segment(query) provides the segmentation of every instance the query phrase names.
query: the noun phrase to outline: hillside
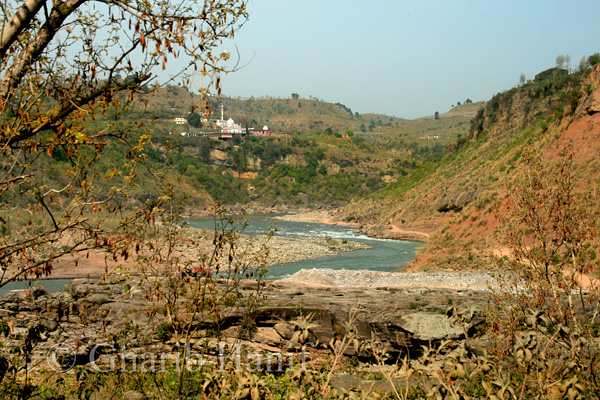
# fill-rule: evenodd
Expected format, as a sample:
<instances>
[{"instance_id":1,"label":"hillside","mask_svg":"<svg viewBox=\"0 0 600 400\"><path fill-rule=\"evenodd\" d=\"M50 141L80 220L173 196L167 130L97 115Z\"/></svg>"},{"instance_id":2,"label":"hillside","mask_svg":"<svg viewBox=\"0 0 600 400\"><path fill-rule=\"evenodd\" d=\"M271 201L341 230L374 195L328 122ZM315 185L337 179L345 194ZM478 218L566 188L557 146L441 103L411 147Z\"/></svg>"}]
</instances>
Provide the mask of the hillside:
<instances>
[{"instance_id":1,"label":"hillside","mask_svg":"<svg viewBox=\"0 0 600 400\"><path fill-rule=\"evenodd\" d=\"M400 118L377 114L370 114L362 115L352 112L351 108L341 103L334 104L312 99L256 99L252 98L245 100L230 98L224 98L219 102L215 102L213 107L223 104L225 109L225 114L240 122L246 121L251 126L257 126L261 124L266 124L273 130L284 133L315 133L328 129L342 133L351 130L355 132L360 132L363 125L365 133L371 131L376 127L391 126L396 126L406 121ZM373 127L370 131L369 126Z\"/></svg>"},{"instance_id":2,"label":"hillside","mask_svg":"<svg viewBox=\"0 0 600 400\"><path fill-rule=\"evenodd\" d=\"M478 269L490 264L486 261L492 252L502 255L502 246L499 240L499 216L505 213L509 188L524 164L523 154L529 151L537 151L547 163L558 158L559 151L571 143L574 156L573 167L576 187L584 188L597 184L600 168L597 160L600 153L600 66L596 65L593 71L588 70L533 81L494 96L477 114L471 124L468 136L464 136L447 147L444 156L438 160L423 164L410 174L366 199L354 202L338 213L337 219L359 223L363 231L378 236L427 240L428 244L421 250L409 269L447 268L454 269Z\"/></svg>"},{"instance_id":3,"label":"hillside","mask_svg":"<svg viewBox=\"0 0 600 400\"><path fill-rule=\"evenodd\" d=\"M192 109L199 113L197 106L199 99L182 87L170 86L157 90L143 109L139 107L135 115L150 123L138 132L148 134L151 140L146 150L149 162L156 167L163 165L167 174L189 197L189 203L194 208L201 208L215 200L230 204L249 205L254 208L271 208L275 206L315 206L338 207L373 193L396 181L425 162L442 154L445 146L468 132L469 122L472 113L444 114L437 120L432 117L409 121L379 114L359 115L343 104L332 104L313 99L277 99L267 98L242 100L233 98L211 99L212 119L220 119L222 104L225 119L232 118L245 129L267 125L278 137L237 137L224 141L200 136L204 131L215 132L221 130L213 123L204 121L201 125L187 123L176 124L173 118L190 118ZM152 195L151 185L145 183L137 196L142 200Z\"/></svg>"},{"instance_id":4,"label":"hillside","mask_svg":"<svg viewBox=\"0 0 600 400\"><path fill-rule=\"evenodd\" d=\"M359 115L343 104L332 104L313 99L212 99L213 120L220 117L221 103L225 111L225 118L231 117L245 128L267 125L277 136L236 136L229 140L202 137L202 133L221 130L213 122L205 121L201 124L184 122L193 115L199 115L198 98L180 86L167 86L152 93L149 101L134 104L130 113L117 114L110 110L83 125L90 132L100 133L110 125L129 130L131 142L149 139L143 150L146 166L136 171L136 185L129 190L128 206L139 205L160 195L160 190L153 178L157 174L163 175L177 193L185 194L189 213L197 212L217 200L231 206L247 206L255 210L285 211L298 206L336 208L373 194L396 182L417 168L440 157L448 145L467 134L474 111L465 105L457 107L437 119L432 116L410 121L379 114ZM128 151L124 145L108 138L102 155L92 167L91 172L103 174L114 169L124 174L122 155ZM45 176L49 183L63 179L69 170L68 154L56 148L51 156L44 155ZM175 123L175 118L184 119L182 124ZM122 183L122 178L117 175L116 180Z\"/></svg>"},{"instance_id":5,"label":"hillside","mask_svg":"<svg viewBox=\"0 0 600 400\"><path fill-rule=\"evenodd\" d=\"M209 98L210 112L208 118L217 119L221 117L221 106L223 106L225 119L232 118L244 127L252 127L259 128L267 124L272 131L283 133L315 133L328 129L342 133L350 129L356 132L360 132L363 125L363 132L371 132L380 128L401 125L405 119L379 114L369 114L361 115L355 112L349 107L340 103L330 103L315 99L291 98L286 99L266 97L244 99L224 96L220 99L214 98ZM148 103L147 110L148 114L163 119L172 119L177 117L188 118L192 110L201 114L205 114L205 109L199 109L200 97L179 86L170 85L159 89L153 93Z\"/></svg>"}]
</instances>

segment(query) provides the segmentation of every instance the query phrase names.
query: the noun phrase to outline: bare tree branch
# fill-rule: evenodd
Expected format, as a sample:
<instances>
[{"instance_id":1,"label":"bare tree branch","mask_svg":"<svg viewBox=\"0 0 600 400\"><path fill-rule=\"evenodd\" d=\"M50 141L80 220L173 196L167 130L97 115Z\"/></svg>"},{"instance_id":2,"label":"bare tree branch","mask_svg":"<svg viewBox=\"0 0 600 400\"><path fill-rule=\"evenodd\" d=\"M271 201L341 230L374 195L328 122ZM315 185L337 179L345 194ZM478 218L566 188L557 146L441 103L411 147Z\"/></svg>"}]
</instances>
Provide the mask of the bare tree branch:
<instances>
[{"instance_id":1,"label":"bare tree branch","mask_svg":"<svg viewBox=\"0 0 600 400\"><path fill-rule=\"evenodd\" d=\"M0 37L0 60L4 57L7 51L15 41L26 26L31 22L42 6L47 0L26 0L24 4L19 8L13 17L2 29Z\"/></svg>"}]
</instances>

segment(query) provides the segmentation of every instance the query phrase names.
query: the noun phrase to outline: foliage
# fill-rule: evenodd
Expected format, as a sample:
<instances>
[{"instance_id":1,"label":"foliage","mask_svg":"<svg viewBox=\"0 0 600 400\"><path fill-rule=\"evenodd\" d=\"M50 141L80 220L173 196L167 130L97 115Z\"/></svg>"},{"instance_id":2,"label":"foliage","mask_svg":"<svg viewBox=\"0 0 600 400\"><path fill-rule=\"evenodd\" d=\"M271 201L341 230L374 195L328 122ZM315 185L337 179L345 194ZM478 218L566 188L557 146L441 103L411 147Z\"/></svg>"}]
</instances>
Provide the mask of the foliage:
<instances>
[{"instance_id":1,"label":"foliage","mask_svg":"<svg viewBox=\"0 0 600 400\"><path fill-rule=\"evenodd\" d=\"M594 191L579 192L575 190L572 169L572 155L567 147L561 154L559 159L548 167L544 166L539 156L532 154L524 154L526 165L512 192L508 214L503 217L505 242L511 251L510 257L499 260L506 273L502 278L503 289L495 294L495 305L489 309L488 323L490 327L491 355L497 359L490 365L497 380L483 386L488 390L502 390L506 394L552 398L598 398L598 337L597 330L600 301L596 277L599 270L599 262L597 258L599 228L597 217L599 202ZM503 370L512 372L502 377Z\"/></svg>"},{"instance_id":2,"label":"foliage","mask_svg":"<svg viewBox=\"0 0 600 400\"><path fill-rule=\"evenodd\" d=\"M299 201L298 194L303 193L309 195L309 201L315 203L345 203L350 199L356 196L363 196L383 187L383 183L379 177L370 175L366 173L353 173L346 172L328 173L323 164L312 163L305 166L294 167L287 164L277 164L270 170L261 172L253 182L255 189L255 195L265 196L269 194L284 202L297 205Z\"/></svg>"},{"instance_id":3,"label":"foliage","mask_svg":"<svg viewBox=\"0 0 600 400\"><path fill-rule=\"evenodd\" d=\"M167 322L166 327L158 334L163 336L161 340L171 337L178 343L190 343L191 338L202 336L201 327L206 324L225 320L234 310L243 308L244 316L239 333L240 337L252 330L253 326L252 315L261 302L263 290L265 286L266 260L269 256L268 241L274 232L273 228L266 233L265 239L258 243L253 240L242 245L240 236L247 225L246 219L237 220L227 216L227 210L217 204L214 209L214 227L211 251L206 253L199 249L177 250L185 233L185 224L181 219L182 201L169 187L171 210L165 215L157 229L145 239L150 249L150 254L140 260L139 270L152 288L148 299L160 306L155 309L164 309ZM189 377L189 365L183 365L178 374L177 382L179 395L183 395ZM240 283L251 278L254 289L249 295L243 297L240 291ZM190 360L189 349L185 347L183 357L186 363ZM219 323L212 334L220 338ZM157 279L160 275L165 278Z\"/></svg>"},{"instance_id":4,"label":"foliage","mask_svg":"<svg viewBox=\"0 0 600 400\"><path fill-rule=\"evenodd\" d=\"M529 81L518 87L496 94L489 100L484 109L480 110L471 123L470 137L476 137L495 123L501 121L510 121L514 113L523 114L521 126L538 121L552 113L559 120L563 118L566 112L573 112L577 106L583 94L581 84L584 78L589 74L590 70L585 69L570 73L566 69L554 67L538 73L533 81Z\"/></svg>"},{"instance_id":5,"label":"foliage","mask_svg":"<svg viewBox=\"0 0 600 400\"><path fill-rule=\"evenodd\" d=\"M594 54L589 56L587 60L589 66L592 67L599 63L600 61L600 53L594 53Z\"/></svg>"},{"instance_id":6,"label":"foliage","mask_svg":"<svg viewBox=\"0 0 600 400\"><path fill-rule=\"evenodd\" d=\"M191 113L187 120L189 124L193 127L197 128L201 128L202 126L201 118L199 114L197 113L193 113L192 115Z\"/></svg>"},{"instance_id":7,"label":"foliage","mask_svg":"<svg viewBox=\"0 0 600 400\"><path fill-rule=\"evenodd\" d=\"M141 134L131 138L132 130L142 130L146 121L122 117L152 89L159 67L166 69L177 55L181 68L173 70L175 76L187 85L194 84L194 75L204 75L204 85L198 89L206 95L212 83L220 94L220 73L227 71L222 65L229 57L228 53L215 54L214 50L242 24L246 17L245 1L192 2L113 2L97 7L89 1L58 1L48 5L40 0L27 0L27 7L20 8L20 2L8 1L1 6L2 18L6 23L0 39L0 150L1 165L0 188L0 286L11 280L28 276L37 277L51 273L53 261L66 255L94 248L108 248L114 256L128 257L133 235L155 220L154 214L160 210L160 197L137 207L132 214L127 211L125 205L146 157L143 152L149 136ZM111 143L124 150L120 162L104 171L91 169L101 162L104 150ZM96 125L97 119L103 119L104 124Z\"/></svg>"},{"instance_id":8,"label":"foliage","mask_svg":"<svg viewBox=\"0 0 600 400\"><path fill-rule=\"evenodd\" d=\"M400 179L395 183L389 185L374 195L376 197L396 196L400 196L421 183L435 172L438 166L438 162L432 161L423 164L416 169Z\"/></svg>"},{"instance_id":9,"label":"foliage","mask_svg":"<svg viewBox=\"0 0 600 400\"><path fill-rule=\"evenodd\" d=\"M574 187L572 168L573 154L565 149L556 163L548 168L544 167L538 155L524 153L525 168L517 186L512 192L511 201L515 211L502 218L506 225L505 237L507 244L512 251L512 259L507 261L511 269L524 280L526 286L533 285L528 289L534 293L533 298L525 302L531 307L551 315L554 323L573 326L582 333L590 331L600 311L595 279L600 269L600 261L597 256L599 227L597 216L600 206L595 191L577 192Z\"/></svg>"},{"instance_id":10,"label":"foliage","mask_svg":"<svg viewBox=\"0 0 600 400\"><path fill-rule=\"evenodd\" d=\"M557 66L557 67L550 68L539 73L535 75L534 80L535 82L539 82L567 75L568 71L561 66Z\"/></svg>"},{"instance_id":11,"label":"foliage","mask_svg":"<svg viewBox=\"0 0 600 400\"><path fill-rule=\"evenodd\" d=\"M336 104L340 109L346 113L351 117L354 117L354 115L351 109L343 104L339 103L336 103Z\"/></svg>"}]
</instances>

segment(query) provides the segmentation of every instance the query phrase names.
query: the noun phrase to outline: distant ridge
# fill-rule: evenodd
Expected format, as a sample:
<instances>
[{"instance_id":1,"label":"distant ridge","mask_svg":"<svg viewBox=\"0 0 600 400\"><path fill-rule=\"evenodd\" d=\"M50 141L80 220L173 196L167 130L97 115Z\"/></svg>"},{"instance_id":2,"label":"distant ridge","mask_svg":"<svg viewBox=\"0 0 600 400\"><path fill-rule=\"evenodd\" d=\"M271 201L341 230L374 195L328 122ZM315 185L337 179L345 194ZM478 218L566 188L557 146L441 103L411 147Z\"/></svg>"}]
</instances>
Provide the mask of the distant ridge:
<instances>
[{"instance_id":1,"label":"distant ridge","mask_svg":"<svg viewBox=\"0 0 600 400\"><path fill-rule=\"evenodd\" d=\"M232 118L243 126L258 127L268 125L271 130L284 133L315 133L329 128L342 133L348 130L356 132L360 131L362 125L368 126L372 123L377 126L394 126L404 123L406 119L380 114L371 113L362 115L352 111L349 106L339 103L330 103L315 99L269 98L255 98L251 97L246 99L224 96L220 99L212 98L209 103L212 111L212 118L220 118L221 104L224 108L225 119ZM160 89L154 94L148 104L147 110L151 114L161 118L187 118L192 110L198 113L205 114L205 109L198 109L200 97L191 93L182 87L172 85Z\"/></svg>"}]
</instances>

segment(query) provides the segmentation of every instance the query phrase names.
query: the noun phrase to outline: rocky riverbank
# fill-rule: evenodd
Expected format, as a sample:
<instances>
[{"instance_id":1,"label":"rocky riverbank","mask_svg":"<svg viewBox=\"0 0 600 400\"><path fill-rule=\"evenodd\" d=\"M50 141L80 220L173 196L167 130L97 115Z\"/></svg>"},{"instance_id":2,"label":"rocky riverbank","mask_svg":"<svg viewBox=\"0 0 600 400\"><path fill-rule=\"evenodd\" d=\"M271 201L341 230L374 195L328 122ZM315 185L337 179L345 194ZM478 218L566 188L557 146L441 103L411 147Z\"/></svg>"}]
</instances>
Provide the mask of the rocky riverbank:
<instances>
[{"instance_id":1,"label":"rocky riverbank","mask_svg":"<svg viewBox=\"0 0 600 400\"><path fill-rule=\"evenodd\" d=\"M498 286L495 273L486 271L468 272L432 271L415 273L371 271L367 270L334 270L333 269L303 269L292 275L282 279L286 281L327 286L344 287L419 287L478 290L487 291Z\"/></svg>"},{"instance_id":2,"label":"rocky riverbank","mask_svg":"<svg viewBox=\"0 0 600 400\"><path fill-rule=\"evenodd\" d=\"M268 260L268 265L278 265L326 256L335 256L342 252L354 251L355 250L372 248L372 246L360 242L327 238L303 237L280 237L276 236L270 239L269 246L270 252Z\"/></svg>"},{"instance_id":3,"label":"rocky riverbank","mask_svg":"<svg viewBox=\"0 0 600 400\"><path fill-rule=\"evenodd\" d=\"M466 327L456 323L446 313L453 305L460 304L461 309L481 309L490 297L486 290L455 289L410 285L407 280L405 286L378 286L374 285L349 287L339 284L335 286L320 286L296 282L290 279L271 282L260 294L261 302L258 308L248 308L257 284L250 280L241 281L237 293L229 304L222 303L216 318L206 318L199 314L189 314L194 319L192 335L185 338L194 351L205 352L208 358L218 343L239 344L250 351L289 352L290 342L304 325L300 321L306 317L310 318L312 327L306 341L319 345L311 349L311 356L326 351L327 345L332 339L342 337L349 322L354 326L358 340L370 340L373 333L385 344L390 354L418 354L422 346L445 340L462 341L475 322ZM12 343L27 335L28 329L38 326L44 332L43 339L35 348L34 365L47 368L47 351L57 348L70 351L72 363L109 365L110 360L121 356L120 349L124 348L125 363L134 360L136 356L150 352L174 354L181 343L170 332L165 300L159 298L151 299L154 292L152 280L121 279L110 282L76 278L66 292L48 294L41 290L30 293L12 293L0 299L0 317L9 323L10 334L7 340ZM179 311L187 310L186 299L178 299ZM464 276L447 275L445 279L457 279L463 282ZM102 352L97 351L97 344L103 344ZM216 282L216 291L225 282ZM356 354L351 346L347 355ZM253 323L248 331L248 316ZM434 274L423 275L434 279Z\"/></svg>"}]
</instances>

